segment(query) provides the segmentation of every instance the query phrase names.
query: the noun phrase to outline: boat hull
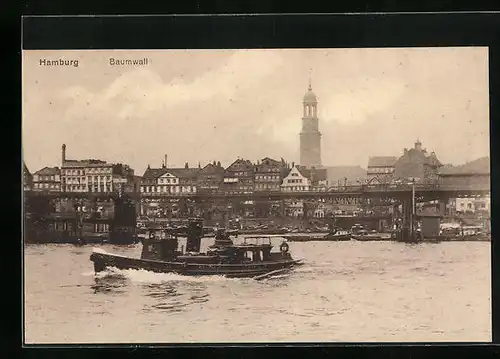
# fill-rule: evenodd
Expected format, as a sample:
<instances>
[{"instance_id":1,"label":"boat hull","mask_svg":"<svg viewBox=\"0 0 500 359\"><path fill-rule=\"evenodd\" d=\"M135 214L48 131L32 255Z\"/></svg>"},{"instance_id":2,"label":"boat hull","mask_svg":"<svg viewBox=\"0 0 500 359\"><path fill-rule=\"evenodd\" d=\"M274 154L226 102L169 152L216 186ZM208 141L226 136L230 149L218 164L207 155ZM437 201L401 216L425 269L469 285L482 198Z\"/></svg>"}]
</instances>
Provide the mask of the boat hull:
<instances>
[{"instance_id":1,"label":"boat hull","mask_svg":"<svg viewBox=\"0 0 500 359\"><path fill-rule=\"evenodd\" d=\"M214 275L223 276L231 278L249 278L263 275L275 271L289 269L302 264L300 260L294 260L286 259L270 262L242 264L209 264L182 262L173 261L169 262L143 259L93 252L89 259L94 263L94 271L97 273L105 270L109 268L143 270L159 273L172 273L189 276L197 276Z\"/></svg>"},{"instance_id":2,"label":"boat hull","mask_svg":"<svg viewBox=\"0 0 500 359\"><path fill-rule=\"evenodd\" d=\"M285 239L290 242L301 242L322 241L349 241L351 240L351 236L350 234L347 234L343 235L334 235L328 236L330 235L316 236L284 236Z\"/></svg>"},{"instance_id":3,"label":"boat hull","mask_svg":"<svg viewBox=\"0 0 500 359\"><path fill-rule=\"evenodd\" d=\"M359 241L389 241L393 239L390 237L378 236L360 235L351 235L352 239Z\"/></svg>"}]
</instances>

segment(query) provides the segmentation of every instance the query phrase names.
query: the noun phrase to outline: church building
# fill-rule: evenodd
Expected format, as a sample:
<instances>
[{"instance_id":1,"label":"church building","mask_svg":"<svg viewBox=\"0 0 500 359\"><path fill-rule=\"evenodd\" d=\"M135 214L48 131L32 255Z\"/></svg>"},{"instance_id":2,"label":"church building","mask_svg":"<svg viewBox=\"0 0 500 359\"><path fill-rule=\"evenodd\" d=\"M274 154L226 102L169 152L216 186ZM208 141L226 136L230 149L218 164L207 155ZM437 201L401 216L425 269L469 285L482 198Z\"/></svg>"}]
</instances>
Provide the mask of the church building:
<instances>
[{"instance_id":1,"label":"church building","mask_svg":"<svg viewBox=\"0 0 500 359\"><path fill-rule=\"evenodd\" d=\"M321 137L322 135L319 131L319 120L317 116L317 108L318 100L312 89L310 80L308 90L303 98L303 106L302 129L300 133L300 165L309 168L313 167L317 168L321 167Z\"/></svg>"}]
</instances>

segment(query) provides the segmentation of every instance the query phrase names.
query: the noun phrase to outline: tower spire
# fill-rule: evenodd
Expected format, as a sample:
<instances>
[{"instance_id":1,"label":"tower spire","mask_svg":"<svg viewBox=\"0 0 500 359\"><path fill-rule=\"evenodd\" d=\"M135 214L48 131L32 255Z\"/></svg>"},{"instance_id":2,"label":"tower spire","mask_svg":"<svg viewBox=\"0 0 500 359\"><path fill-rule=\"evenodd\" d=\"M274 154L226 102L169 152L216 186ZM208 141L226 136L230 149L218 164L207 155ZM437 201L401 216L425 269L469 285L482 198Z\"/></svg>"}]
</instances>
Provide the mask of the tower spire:
<instances>
[{"instance_id":1,"label":"tower spire","mask_svg":"<svg viewBox=\"0 0 500 359\"><path fill-rule=\"evenodd\" d=\"M310 68L309 71L309 81L308 90L311 91L312 89L311 80L312 68Z\"/></svg>"}]
</instances>

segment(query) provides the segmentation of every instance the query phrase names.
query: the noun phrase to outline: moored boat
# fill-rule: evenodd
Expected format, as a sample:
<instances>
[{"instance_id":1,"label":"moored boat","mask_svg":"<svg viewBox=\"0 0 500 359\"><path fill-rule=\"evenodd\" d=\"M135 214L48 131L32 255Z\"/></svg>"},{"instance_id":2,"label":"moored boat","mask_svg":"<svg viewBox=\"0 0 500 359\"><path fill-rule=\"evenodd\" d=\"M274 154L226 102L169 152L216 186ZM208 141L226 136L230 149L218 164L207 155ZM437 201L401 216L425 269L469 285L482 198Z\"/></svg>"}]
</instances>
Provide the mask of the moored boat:
<instances>
[{"instance_id":1,"label":"moored boat","mask_svg":"<svg viewBox=\"0 0 500 359\"><path fill-rule=\"evenodd\" d=\"M351 232L347 231L337 230L331 232L327 234L317 235L295 235L283 236L287 241L294 242L299 242L322 241L351 241Z\"/></svg>"},{"instance_id":2,"label":"moored boat","mask_svg":"<svg viewBox=\"0 0 500 359\"><path fill-rule=\"evenodd\" d=\"M392 238L391 234L385 233L381 233L373 231L374 232L369 232L366 230L362 230L357 234L353 234L352 233L351 238L358 241L384 241L391 240Z\"/></svg>"},{"instance_id":3,"label":"moored boat","mask_svg":"<svg viewBox=\"0 0 500 359\"><path fill-rule=\"evenodd\" d=\"M164 238L158 238L153 235L143 240L142 254L140 258L127 257L94 250L90 257L96 273L111 267L119 269L139 269L163 273L174 273L187 276L216 275L234 278L251 278L260 279L271 273L276 273L291 269L296 266L302 264L300 260L296 260L288 253L289 245L285 242L281 243L279 252L272 252L272 246L270 238L259 238L256 243L247 243L248 237L242 244L233 244L229 237L228 233L223 230L217 233L215 243L205 253L200 253L200 245L203 234L202 219L190 219L188 226L188 234L186 242L186 252L183 247L179 252L176 234L167 233Z\"/></svg>"},{"instance_id":4,"label":"moored boat","mask_svg":"<svg viewBox=\"0 0 500 359\"><path fill-rule=\"evenodd\" d=\"M334 233L330 233L324 236L324 240L329 241L349 241L353 238L351 238L352 234L350 231L343 231L339 230L341 231L337 231Z\"/></svg>"}]
</instances>

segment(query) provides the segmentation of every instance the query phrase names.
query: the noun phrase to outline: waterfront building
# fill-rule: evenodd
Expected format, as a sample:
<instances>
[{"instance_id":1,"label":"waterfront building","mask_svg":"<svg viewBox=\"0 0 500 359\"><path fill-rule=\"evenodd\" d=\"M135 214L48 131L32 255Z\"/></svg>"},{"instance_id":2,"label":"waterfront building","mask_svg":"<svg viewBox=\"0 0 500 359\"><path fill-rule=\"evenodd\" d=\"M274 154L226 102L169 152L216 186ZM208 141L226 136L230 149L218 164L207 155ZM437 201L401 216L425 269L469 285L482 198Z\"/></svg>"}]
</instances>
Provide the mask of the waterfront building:
<instances>
[{"instance_id":1,"label":"waterfront building","mask_svg":"<svg viewBox=\"0 0 500 359\"><path fill-rule=\"evenodd\" d=\"M23 187L24 191L30 191L32 188L32 175L28 169L24 161L23 162Z\"/></svg>"},{"instance_id":2,"label":"waterfront building","mask_svg":"<svg viewBox=\"0 0 500 359\"><path fill-rule=\"evenodd\" d=\"M192 194L197 192L197 175L199 170L195 168L168 168L164 167L155 169L148 167L141 179L141 193L147 195L147 194L158 195L176 195L180 196L186 194Z\"/></svg>"},{"instance_id":3,"label":"waterfront building","mask_svg":"<svg viewBox=\"0 0 500 359\"><path fill-rule=\"evenodd\" d=\"M225 171L220 162L213 161L213 163L208 163L207 165L200 169L198 173L197 184L198 191L201 193L212 193L219 192L224 179L224 173Z\"/></svg>"},{"instance_id":4,"label":"waterfront building","mask_svg":"<svg viewBox=\"0 0 500 359\"><path fill-rule=\"evenodd\" d=\"M180 202L175 197L183 197L181 196L197 193L197 183L199 168L190 168L187 162L183 168L168 168L164 162L161 168L152 168L148 166L141 179L140 192L141 190L141 213L148 216L155 215L159 216L170 215L178 215ZM162 199L162 196L168 197L168 199Z\"/></svg>"},{"instance_id":5,"label":"waterfront building","mask_svg":"<svg viewBox=\"0 0 500 359\"><path fill-rule=\"evenodd\" d=\"M134 171L127 165L119 163L115 164L95 159L73 160L66 158L66 145L62 144L61 188L61 192L81 192L108 193L121 191L128 192L134 192Z\"/></svg>"},{"instance_id":6,"label":"waterfront building","mask_svg":"<svg viewBox=\"0 0 500 359\"><path fill-rule=\"evenodd\" d=\"M322 135L319 130L319 119L317 113L318 102L317 97L312 90L311 83L310 81L308 89L303 98L303 107L302 128L299 136L300 138L300 164L308 168L313 167L321 167L321 137Z\"/></svg>"},{"instance_id":7,"label":"waterfront building","mask_svg":"<svg viewBox=\"0 0 500 359\"><path fill-rule=\"evenodd\" d=\"M61 180L60 176L61 170L57 167L45 167L38 171L33 174L33 191L60 192L61 188Z\"/></svg>"},{"instance_id":8,"label":"waterfront building","mask_svg":"<svg viewBox=\"0 0 500 359\"><path fill-rule=\"evenodd\" d=\"M284 192L301 192L310 191L311 187L311 181L305 173L304 168L293 165L292 167L284 178L280 189Z\"/></svg>"},{"instance_id":9,"label":"waterfront building","mask_svg":"<svg viewBox=\"0 0 500 359\"><path fill-rule=\"evenodd\" d=\"M434 152L427 153L426 149L422 149L422 143L418 140L414 143L414 148L408 149L405 148L403 153L394 164L394 177L404 180L408 180L410 178L415 178L416 181L420 183L434 183L438 181L438 170L443 166Z\"/></svg>"},{"instance_id":10,"label":"waterfront building","mask_svg":"<svg viewBox=\"0 0 500 359\"><path fill-rule=\"evenodd\" d=\"M266 157L259 162L255 165L254 180L254 191L262 191L269 192L280 191L281 184L287 169L285 161L282 159L279 161Z\"/></svg>"},{"instance_id":11,"label":"waterfront building","mask_svg":"<svg viewBox=\"0 0 500 359\"><path fill-rule=\"evenodd\" d=\"M284 177L289 170L286 163L282 157L280 161L267 157L266 157L255 164L254 179L254 192L279 192L281 189L281 184ZM255 206L255 217L262 218L268 218L280 215L282 203L281 201L272 201L261 199L256 201Z\"/></svg>"},{"instance_id":12,"label":"waterfront building","mask_svg":"<svg viewBox=\"0 0 500 359\"><path fill-rule=\"evenodd\" d=\"M459 166L443 166L438 170L439 182L442 185L482 185L490 183L490 161L489 157L483 157L476 160L468 162Z\"/></svg>"},{"instance_id":13,"label":"waterfront building","mask_svg":"<svg viewBox=\"0 0 500 359\"><path fill-rule=\"evenodd\" d=\"M285 202L285 215L288 217L295 217L293 218L303 217L304 213L304 202L301 200L286 199Z\"/></svg>"},{"instance_id":14,"label":"waterfront building","mask_svg":"<svg viewBox=\"0 0 500 359\"><path fill-rule=\"evenodd\" d=\"M315 191L326 191L328 186L327 169L325 168L314 168L316 167L307 168L304 166L299 166L299 170L301 174L309 179L310 186L310 190Z\"/></svg>"},{"instance_id":15,"label":"waterfront building","mask_svg":"<svg viewBox=\"0 0 500 359\"><path fill-rule=\"evenodd\" d=\"M369 158L366 174L367 180L368 182L374 178L378 178L380 182L388 182L393 177L395 169L395 164L398 159L396 156L374 156Z\"/></svg>"},{"instance_id":16,"label":"waterfront building","mask_svg":"<svg viewBox=\"0 0 500 359\"><path fill-rule=\"evenodd\" d=\"M438 173L439 179L440 186L452 186L461 185L472 186L476 185L481 186L485 184L490 184L490 159L486 156L466 163L458 166L444 166L440 168ZM486 196L479 198L451 198L448 204L448 215L468 213L483 214L489 215L490 211L490 196Z\"/></svg>"},{"instance_id":17,"label":"waterfront building","mask_svg":"<svg viewBox=\"0 0 500 359\"><path fill-rule=\"evenodd\" d=\"M238 159L225 169L224 173L223 184L222 188L225 193L230 194L237 194L252 193L254 189L254 165L248 160Z\"/></svg>"}]
</instances>

